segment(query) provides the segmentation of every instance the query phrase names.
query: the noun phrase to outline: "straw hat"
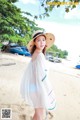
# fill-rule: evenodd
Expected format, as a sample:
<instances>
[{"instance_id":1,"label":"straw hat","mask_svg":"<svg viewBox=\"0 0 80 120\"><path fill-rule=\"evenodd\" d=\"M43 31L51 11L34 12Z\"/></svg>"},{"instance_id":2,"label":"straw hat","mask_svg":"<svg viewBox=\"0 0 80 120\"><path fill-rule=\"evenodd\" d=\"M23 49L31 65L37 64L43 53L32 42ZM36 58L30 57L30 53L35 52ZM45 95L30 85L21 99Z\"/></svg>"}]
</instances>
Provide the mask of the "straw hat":
<instances>
[{"instance_id":1,"label":"straw hat","mask_svg":"<svg viewBox=\"0 0 80 120\"><path fill-rule=\"evenodd\" d=\"M40 30L38 30L34 32L32 36L33 39L28 43L27 47L30 52L31 52L32 49L34 45L34 39L42 35L45 36L46 40L46 49L50 48L53 44L55 40L55 36L51 33L45 33L42 31Z\"/></svg>"}]
</instances>

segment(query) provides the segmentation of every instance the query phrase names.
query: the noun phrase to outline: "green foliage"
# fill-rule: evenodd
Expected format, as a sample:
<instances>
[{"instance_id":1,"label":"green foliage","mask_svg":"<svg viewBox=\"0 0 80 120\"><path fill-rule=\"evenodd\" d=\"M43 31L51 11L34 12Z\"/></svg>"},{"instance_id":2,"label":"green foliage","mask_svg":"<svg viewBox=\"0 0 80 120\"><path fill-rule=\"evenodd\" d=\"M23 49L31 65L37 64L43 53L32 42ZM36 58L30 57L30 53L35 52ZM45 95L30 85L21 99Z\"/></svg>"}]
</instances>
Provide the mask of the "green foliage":
<instances>
[{"instance_id":1,"label":"green foliage","mask_svg":"<svg viewBox=\"0 0 80 120\"><path fill-rule=\"evenodd\" d=\"M68 54L68 53L65 49L63 52L60 48L59 50L56 45L53 45L52 47L47 50L47 52L51 52L55 58L55 56L58 56L60 58L66 58Z\"/></svg>"},{"instance_id":2,"label":"green foliage","mask_svg":"<svg viewBox=\"0 0 80 120\"><path fill-rule=\"evenodd\" d=\"M2 43L0 43L0 50L2 46Z\"/></svg>"},{"instance_id":3,"label":"green foliage","mask_svg":"<svg viewBox=\"0 0 80 120\"><path fill-rule=\"evenodd\" d=\"M35 22L30 20L28 17L29 16L33 16L31 14L27 12L23 12L13 4L13 3L17 1L18 0L0 0L0 41L3 41L8 40L14 42L19 42L20 44L20 40L22 44L26 44L31 38L32 32L37 29L41 29L39 28L38 28L36 23ZM24 13L25 15L23 16L22 14ZM27 17L23 17L26 16L27 16Z\"/></svg>"},{"instance_id":4,"label":"green foliage","mask_svg":"<svg viewBox=\"0 0 80 120\"><path fill-rule=\"evenodd\" d=\"M31 13L26 12L22 11L13 4L14 3L18 0L0 0L0 42L2 42L8 40L8 41L17 43L21 45L26 45L29 41L30 39L31 41L31 37L34 30L42 29L45 30L42 28L37 27L37 24L33 21L31 21L28 17L28 16L33 17ZM39 15L39 19L40 18L44 18L45 16L49 17L49 12L52 11L55 6L51 5L49 7L49 5L45 7L46 2L50 2L52 0L48 0L44 1L42 0L41 4L42 8L43 6L45 11L42 15ZM61 51L61 50L56 47L58 46L53 45L55 46L53 46L47 51L51 51L55 57L57 54L59 57L66 58L66 57L68 54L68 52L66 51ZM36 16L34 16L36 20L38 18L38 16L34 15ZM21 14L25 14L24 16ZM74 5L73 8L75 7ZM57 7L59 7L58 5Z\"/></svg>"},{"instance_id":5,"label":"green foliage","mask_svg":"<svg viewBox=\"0 0 80 120\"><path fill-rule=\"evenodd\" d=\"M19 0L8 0L6 1L14 3L18 1Z\"/></svg>"},{"instance_id":6,"label":"green foliage","mask_svg":"<svg viewBox=\"0 0 80 120\"><path fill-rule=\"evenodd\" d=\"M44 10L44 12L40 14L41 15L34 17L37 19L38 18L43 18L49 16L49 13L53 10L54 10L55 7L57 7L57 8L61 6L62 5L64 5L65 12L67 12L67 13L71 10L75 8L76 6L80 4L80 0L67 0L69 1L61 0L63 1L59 0L52 0L54 1L50 0L41 0L40 2L41 6ZM39 16L40 16L41 17L39 17Z\"/></svg>"}]
</instances>

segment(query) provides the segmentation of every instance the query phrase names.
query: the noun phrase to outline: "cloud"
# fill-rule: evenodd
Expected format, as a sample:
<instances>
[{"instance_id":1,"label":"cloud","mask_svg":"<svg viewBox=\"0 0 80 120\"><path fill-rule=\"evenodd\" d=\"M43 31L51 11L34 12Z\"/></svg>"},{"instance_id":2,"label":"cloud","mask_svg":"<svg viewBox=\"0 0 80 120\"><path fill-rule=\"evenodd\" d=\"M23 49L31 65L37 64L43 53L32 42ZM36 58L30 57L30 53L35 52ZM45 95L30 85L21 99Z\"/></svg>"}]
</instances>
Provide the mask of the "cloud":
<instances>
[{"instance_id":1,"label":"cloud","mask_svg":"<svg viewBox=\"0 0 80 120\"><path fill-rule=\"evenodd\" d=\"M68 13L65 13L65 14L64 18L67 19L80 19L80 8L79 10L77 6L76 8L75 8Z\"/></svg>"},{"instance_id":2,"label":"cloud","mask_svg":"<svg viewBox=\"0 0 80 120\"><path fill-rule=\"evenodd\" d=\"M37 0L18 0L20 1L24 4L29 4L27 3L36 4L37 2Z\"/></svg>"}]
</instances>

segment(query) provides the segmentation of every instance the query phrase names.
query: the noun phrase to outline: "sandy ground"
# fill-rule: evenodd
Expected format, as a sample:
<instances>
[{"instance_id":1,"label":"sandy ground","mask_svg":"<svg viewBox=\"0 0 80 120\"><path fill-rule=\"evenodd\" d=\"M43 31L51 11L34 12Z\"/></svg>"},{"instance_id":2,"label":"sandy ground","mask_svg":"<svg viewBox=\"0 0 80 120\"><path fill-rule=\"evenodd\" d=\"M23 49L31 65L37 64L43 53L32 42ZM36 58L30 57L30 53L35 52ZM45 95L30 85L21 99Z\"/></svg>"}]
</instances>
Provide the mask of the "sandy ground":
<instances>
[{"instance_id":1,"label":"sandy ground","mask_svg":"<svg viewBox=\"0 0 80 120\"><path fill-rule=\"evenodd\" d=\"M30 118L34 113L34 109L27 105L23 99L21 98L19 90L20 90L20 81L26 67L28 62L30 61L30 58L22 56L17 55L5 54L0 53L0 113L2 108L11 108L12 110L12 120L30 120ZM53 118L50 118L49 114L48 116L48 120L80 120L80 70L77 70L71 67L67 66L63 63L55 63L47 62L47 63L50 68L50 72L49 77L54 89L55 94L57 103L56 109L53 111L50 112L53 114ZM0 115L0 120L1 118L1 113Z\"/></svg>"}]
</instances>

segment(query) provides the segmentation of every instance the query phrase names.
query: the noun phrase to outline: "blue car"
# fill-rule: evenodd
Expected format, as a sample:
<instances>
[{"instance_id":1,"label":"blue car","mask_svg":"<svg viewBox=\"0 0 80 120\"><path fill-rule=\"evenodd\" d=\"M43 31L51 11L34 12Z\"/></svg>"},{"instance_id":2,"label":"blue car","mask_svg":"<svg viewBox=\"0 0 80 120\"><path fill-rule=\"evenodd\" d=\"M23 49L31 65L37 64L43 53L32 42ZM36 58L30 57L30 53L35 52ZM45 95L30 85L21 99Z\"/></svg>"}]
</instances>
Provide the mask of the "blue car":
<instances>
[{"instance_id":1,"label":"blue car","mask_svg":"<svg viewBox=\"0 0 80 120\"><path fill-rule=\"evenodd\" d=\"M21 55L27 56L31 56L31 55L26 47L22 46L23 47L11 47L9 50L9 52L15 54L15 53Z\"/></svg>"},{"instance_id":2,"label":"blue car","mask_svg":"<svg viewBox=\"0 0 80 120\"><path fill-rule=\"evenodd\" d=\"M80 69L80 65L76 65L76 68L79 69Z\"/></svg>"}]
</instances>

